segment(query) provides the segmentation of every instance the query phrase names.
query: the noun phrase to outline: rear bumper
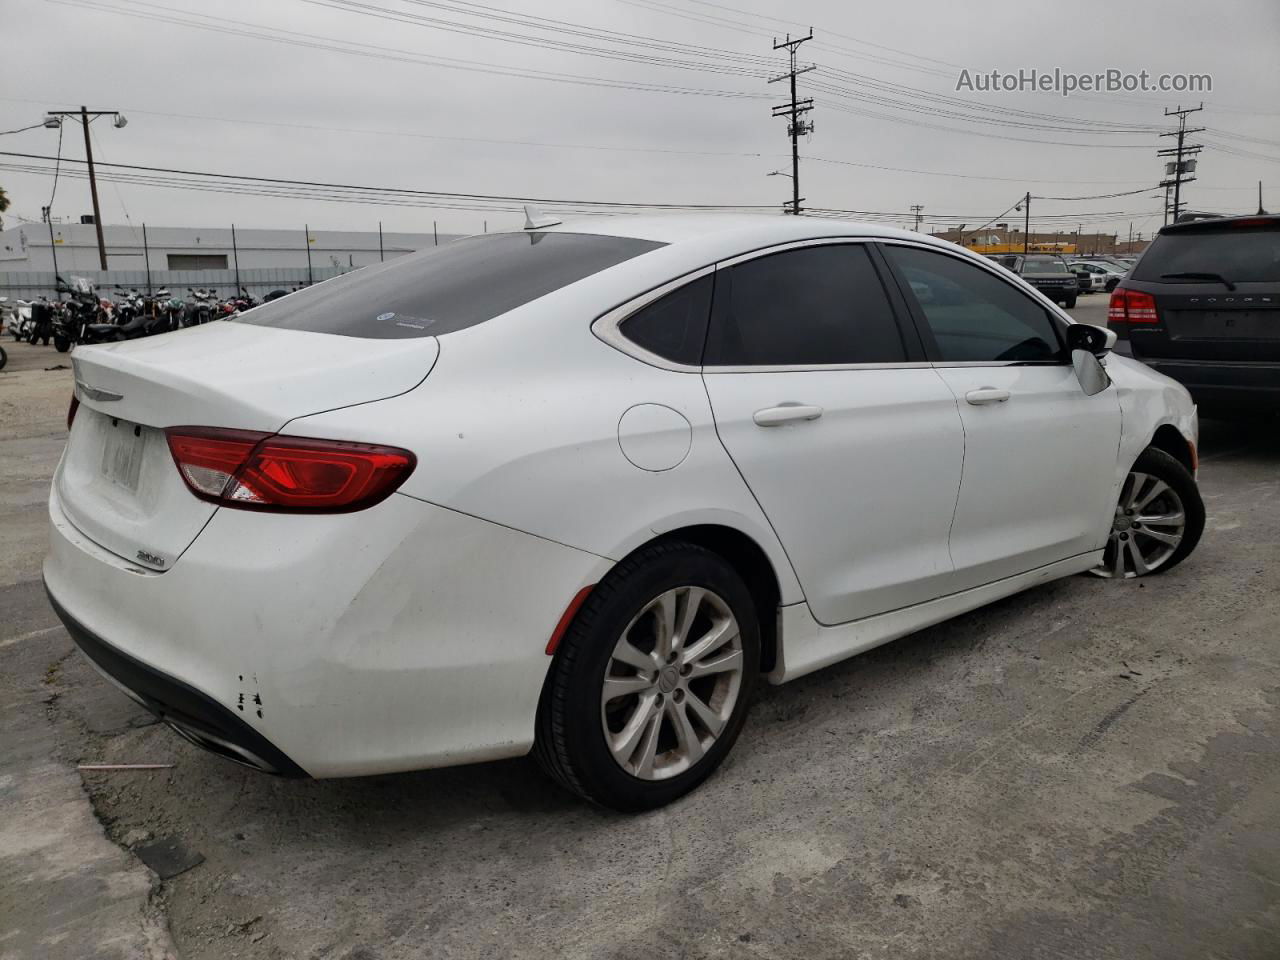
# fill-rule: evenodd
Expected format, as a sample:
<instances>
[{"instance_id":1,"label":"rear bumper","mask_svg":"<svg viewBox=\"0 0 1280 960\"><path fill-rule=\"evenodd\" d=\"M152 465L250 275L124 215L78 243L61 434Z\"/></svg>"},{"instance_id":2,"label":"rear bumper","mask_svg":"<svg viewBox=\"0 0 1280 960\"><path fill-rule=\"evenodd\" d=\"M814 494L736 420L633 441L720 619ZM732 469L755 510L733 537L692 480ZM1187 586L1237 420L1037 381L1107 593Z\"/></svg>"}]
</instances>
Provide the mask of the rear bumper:
<instances>
[{"instance_id":1,"label":"rear bumper","mask_svg":"<svg viewBox=\"0 0 1280 960\"><path fill-rule=\"evenodd\" d=\"M189 740L206 749L264 772L293 777L305 776L305 772L261 734L227 708L188 684L147 665L102 640L67 613L52 594L48 593L50 603L81 651L101 673L137 702Z\"/></svg>"},{"instance_id":2,"label":"rear bumper","mask_svg":"<svg viewBox=\"0 0 1280 960\"><path fill-rule=\"evenodd\" d=\"M1253 411L1280 410L1280 364L1269 363L1179 360L1139 357L1141 361L1158 372L1183 384L1192 395L1197 404L1207 407L1247 409Z\"/></svg>"},{"instance_id":3,"label":"rear bumper","mask_svg":"<svg viewBox=\"0 0 1280 960\"><path fill-rule=\"evenodd\" d=\"M612 562L590 554L398 494L364 512L318 517L219 509L192 545L163 573L146 570L97 546L69 522L54 491L50 498L50 552L43 567L47 591L77 643L101 671L195 743L272 773L326 777L386 773L522 755L533 743L538 698L550 659L544 649L566 604L584 585L596 582Z\"/></svg>"}]
</instances>

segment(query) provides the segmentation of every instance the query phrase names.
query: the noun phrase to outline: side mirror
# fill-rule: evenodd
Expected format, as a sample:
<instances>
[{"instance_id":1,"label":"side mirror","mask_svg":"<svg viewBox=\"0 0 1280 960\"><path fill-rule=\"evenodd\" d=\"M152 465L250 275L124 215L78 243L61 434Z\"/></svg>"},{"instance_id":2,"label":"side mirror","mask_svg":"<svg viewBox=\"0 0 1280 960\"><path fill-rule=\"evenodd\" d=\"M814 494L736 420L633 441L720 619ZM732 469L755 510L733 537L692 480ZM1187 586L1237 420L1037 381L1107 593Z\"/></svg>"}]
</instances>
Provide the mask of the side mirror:
<instances>
[{"instance_id":1,"label":"side mirror","mask_svg":"<svg viewBox=\"0 0 1280 960\"><path fill-rule=\"evenodd\" d=\"M1107 328L1088 324L1074 323L1067 327L1065 338L1067 349L1073 353L1078 350L1086 351L1101 359L1113 348L1117 338L1116 332Z\"/></svg>"},{"instance_id":2,"label":"side mirror","mask_svg":"<svg viewBox=\"0 0 1280 960\"><path fill-rule=\"evenodd\" d=\"M1093 353L1082 349L1072 350L1071 354L1074 371L1082 390L1086 396L1093 396L1105 390L1111 383L1109 376L1099 360Z\"/></svg>"},{"instance_id":3,"label":"side mirror","mask_svg":"<svg viewBox=\"0 0 1280 960\"><path fill-rule=\"evenodd\" d=\"M1075 323L1067 327L1065 339L1071 355L1074 372L1083 391L1088 397L1104 391L1112 382L1100 360L1115 344L1117 337L1115 331L1092 325Z\"/></svg>"}]
</instances>

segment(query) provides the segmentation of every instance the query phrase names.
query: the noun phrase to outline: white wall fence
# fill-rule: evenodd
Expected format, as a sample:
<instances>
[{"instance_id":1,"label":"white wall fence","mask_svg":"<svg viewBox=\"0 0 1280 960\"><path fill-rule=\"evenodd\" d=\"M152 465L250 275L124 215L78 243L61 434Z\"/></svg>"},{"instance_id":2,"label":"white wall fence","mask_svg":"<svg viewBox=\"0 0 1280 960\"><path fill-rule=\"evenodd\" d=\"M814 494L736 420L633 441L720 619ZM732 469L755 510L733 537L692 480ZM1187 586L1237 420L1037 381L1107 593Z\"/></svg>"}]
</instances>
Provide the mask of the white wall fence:
<instances>
[{"instance_id":1,"label":"white wall fence","mask_svg":"<svg viewBox=\"0 0 1280 960\"><path fill-rule=\"evenodd\" d=\"M240 285L245 287L251 295L260 299L264 294L277 289L291 290L298 286L305 286L311 280L316 283L350 271L351 267L313 267L309 274L307 268L269 268L243 269L239 271ZM185 298L189 288L213 288L219 297L229 297L236 293L236 272L232 270L203 270L181 271L152 270L150 275L152 291L167 288L174 296ZM51 272L0 272L0 296L16 299L32 299L39 296L55 298L55 273ZM109 299L117 287L147 291L147 272L143 270L74 270L59 273L70 283L73 277L84 277L96 285L100 297Z\"/></svg>"}]
</instances>

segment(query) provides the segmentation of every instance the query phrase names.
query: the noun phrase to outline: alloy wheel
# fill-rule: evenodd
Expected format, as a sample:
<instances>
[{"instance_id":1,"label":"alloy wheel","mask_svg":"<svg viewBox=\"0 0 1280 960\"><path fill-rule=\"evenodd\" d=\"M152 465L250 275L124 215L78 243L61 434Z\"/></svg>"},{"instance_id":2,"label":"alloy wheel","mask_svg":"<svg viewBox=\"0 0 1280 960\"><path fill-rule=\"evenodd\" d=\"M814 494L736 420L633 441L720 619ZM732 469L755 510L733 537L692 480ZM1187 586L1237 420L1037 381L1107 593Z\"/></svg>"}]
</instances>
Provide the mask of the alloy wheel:
<instances>
[{"instance_id":1,"label":"alloy wheel","mask_svg":"<svg viewBox=\"0 0 1280 960\"><path fill-rule=\"evenodd\" d=\"M1109 578L1134 578L1153 572L1163 566L1181 545L1186 529L1186 514L1182 500L1169 484L1157 477L1143 472L1135 471L1128 475L1123 485L1105 550L1102 563L1090 571L1096 575Z\"/></svg>"},{"instance_id":2,"label":"alloy wheel","mask_svg":"<svg viewBox=\"0 0 1280 960\"><path fill-rule=\"evenodd\" d=\"M608 749L622 769L641 780L662 780L679 775L695 766L715 743L731 718L742 687L744 656L740 627L726 602L713 591L698 586L682 586L665 591L645 605L624 630L615 645L606 668L601 695L601 720Z\"/></svg>"}]
</instances>

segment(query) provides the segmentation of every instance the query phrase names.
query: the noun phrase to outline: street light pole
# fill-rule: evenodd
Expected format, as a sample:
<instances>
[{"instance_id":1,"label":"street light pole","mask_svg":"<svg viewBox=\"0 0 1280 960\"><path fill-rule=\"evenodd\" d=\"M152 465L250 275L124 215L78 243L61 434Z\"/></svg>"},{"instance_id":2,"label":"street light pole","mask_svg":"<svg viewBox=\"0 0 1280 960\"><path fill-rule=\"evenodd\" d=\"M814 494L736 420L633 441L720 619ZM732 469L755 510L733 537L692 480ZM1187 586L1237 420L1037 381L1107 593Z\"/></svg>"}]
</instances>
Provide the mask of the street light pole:
<instances>
[{"instance_id":1,"label":"street light pole","mask_svg":"<svg viewBox=\"0 0 1280 960\"><path fill-rule=\"evenodd\" d=\"M92 150L89 124L92 118L109 114L114 117L113 124L118 128L124 127L127 121L123 114L116 111L88 111L84 105L77 111L48 111L48 117L76 117L82 124L84 136L86 157L90 184L94 219L101 270L106 271L108 268Z\"/></svg>"}]
</instances>

